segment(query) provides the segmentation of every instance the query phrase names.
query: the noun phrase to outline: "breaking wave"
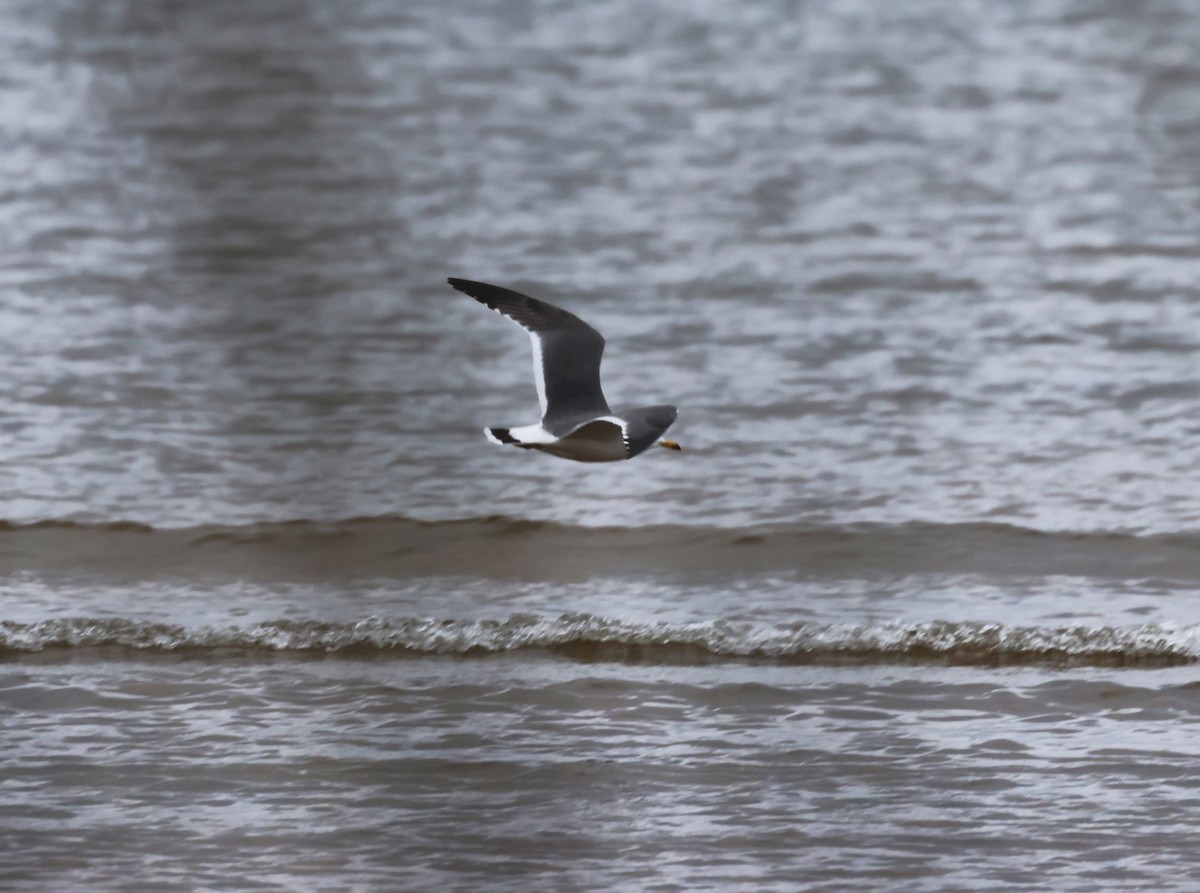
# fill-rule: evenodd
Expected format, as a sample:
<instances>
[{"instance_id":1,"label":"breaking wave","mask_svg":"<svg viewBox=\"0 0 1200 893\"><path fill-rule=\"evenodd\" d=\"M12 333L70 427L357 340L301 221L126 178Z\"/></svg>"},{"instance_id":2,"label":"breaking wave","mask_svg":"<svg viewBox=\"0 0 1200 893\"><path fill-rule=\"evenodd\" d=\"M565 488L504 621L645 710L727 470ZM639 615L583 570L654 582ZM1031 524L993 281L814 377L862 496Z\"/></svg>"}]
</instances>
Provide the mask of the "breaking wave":
<instances>
[{"instance_id":1,"label":"breaking wave","mask_svg":"<svg viewBox=\"0 0 1200 893\"><path fill-rule=\"evenodd\" d=\"M64 618L31 623L0 622L0 656L9 660L31 655L60 656L161 654L220 657L321 656L370 658L440 656L448 658L478 658L511 652L581 661L658 664L700 664L726 662L754 662L789 665L924 663L970 666L1045 664L1154 667L1200 662L1200 627L1019 627L996 624L943 622L864 625L789 624L771 627L722 621L703 623L634 623L587 614L569 614L556 617L515 615L505 620L466 621L419 618L382 619L373 617L354 623L275 621L243 627L190 627L125 619Z\"/></svg>"}]
</instances>

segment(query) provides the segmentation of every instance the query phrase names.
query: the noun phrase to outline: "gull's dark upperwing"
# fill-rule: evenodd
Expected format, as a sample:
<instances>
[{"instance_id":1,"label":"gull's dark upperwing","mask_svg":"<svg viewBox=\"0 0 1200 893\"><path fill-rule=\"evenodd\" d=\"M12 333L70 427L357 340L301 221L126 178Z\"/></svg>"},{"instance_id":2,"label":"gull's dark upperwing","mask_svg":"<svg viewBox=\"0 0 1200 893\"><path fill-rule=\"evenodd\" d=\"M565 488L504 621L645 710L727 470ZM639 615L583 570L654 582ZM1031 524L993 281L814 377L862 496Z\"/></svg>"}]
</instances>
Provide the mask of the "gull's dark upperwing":
<instances>
[{"instance_id":1,"label":"gull's dark upperwing","mask_svg":"<svg viewBox=\"0 0 1200 893\"><path fill-rule=\"evenodd\" d=\"M516 323L529 333L533 344L535 375L543 416L543 427L560 437L581 421L612 413L601 390L600 365L605 342L600 333L575 315L545 302L505 288L469 280L449 278L449 284Z\"/></svg>"}]
</instances>

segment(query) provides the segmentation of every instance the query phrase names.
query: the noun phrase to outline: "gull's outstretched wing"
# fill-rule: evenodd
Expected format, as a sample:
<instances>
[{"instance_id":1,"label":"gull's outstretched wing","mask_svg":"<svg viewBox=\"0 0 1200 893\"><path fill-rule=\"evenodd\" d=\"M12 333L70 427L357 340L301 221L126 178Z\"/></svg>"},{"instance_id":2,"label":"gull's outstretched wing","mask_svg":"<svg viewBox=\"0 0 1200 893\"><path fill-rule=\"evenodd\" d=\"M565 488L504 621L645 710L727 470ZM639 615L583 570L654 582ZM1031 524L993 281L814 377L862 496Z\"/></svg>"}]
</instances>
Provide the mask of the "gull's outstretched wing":
<instances>
[{"instance_id":1,"label":"gull's outstretched wing","mask_svg":"<svg viewBox=\"0 0 1200 893\"><path fill-rule=\"evenodd\" d=\"M529 333L533 347L535 381L542 412L542 423L546 429L560 436L586 418L611 414L601 389L600 367L605 341L598 331L571 313L523 294L493 285L450 277L449 284L516 323Z\"/></svg>"}]
</instances>

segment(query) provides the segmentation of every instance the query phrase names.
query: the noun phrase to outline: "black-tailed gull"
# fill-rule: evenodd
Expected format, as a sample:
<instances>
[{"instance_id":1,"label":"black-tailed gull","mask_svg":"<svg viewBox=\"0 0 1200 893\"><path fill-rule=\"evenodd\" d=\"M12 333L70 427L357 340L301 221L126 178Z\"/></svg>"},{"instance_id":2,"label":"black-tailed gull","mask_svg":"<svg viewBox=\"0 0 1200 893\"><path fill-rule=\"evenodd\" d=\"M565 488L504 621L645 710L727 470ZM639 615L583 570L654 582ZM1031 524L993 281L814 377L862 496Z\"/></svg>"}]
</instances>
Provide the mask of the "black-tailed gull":
<instances>
[{"instance_id":1,"label":"black-tailed gull","mask_svg":"<svg viewBox=\"0 0 1200 893\"><path fill-rule=\"evenodd\" d=\"M493 443L538 450L563 458L589 463L631 459L655 443L679 451L679 444L660 438L677 418L676 406L658 405L633 409L616 416L610 409L601 389L600 367L605 341L599 332L573 314L527 295L489 284L450 277L449 284L516 323L529 333L533 348L535 382L542 412L541 423L519 427L485 427L485 434Z\"/></svg>"}]
</instances>

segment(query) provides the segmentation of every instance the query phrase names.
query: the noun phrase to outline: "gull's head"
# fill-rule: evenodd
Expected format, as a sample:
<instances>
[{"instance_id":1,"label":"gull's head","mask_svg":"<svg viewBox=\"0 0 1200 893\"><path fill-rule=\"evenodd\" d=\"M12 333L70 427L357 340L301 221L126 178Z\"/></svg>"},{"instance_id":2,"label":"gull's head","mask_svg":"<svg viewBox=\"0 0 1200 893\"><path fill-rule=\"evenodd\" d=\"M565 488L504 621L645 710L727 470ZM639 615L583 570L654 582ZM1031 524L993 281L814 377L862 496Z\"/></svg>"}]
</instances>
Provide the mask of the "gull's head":
<instances>
[{"instance_id":1,"label":"gull's head","mask_svg":"<svg viewBox=\"0 0 1200 893\"><path fill-rule=\"evenodd\" d=\"M682 451L682 447L676 442L672 440L664 439L659 441L658 440L658 445L662 447L676 451Z\"/></svg>"}]
</instances>

